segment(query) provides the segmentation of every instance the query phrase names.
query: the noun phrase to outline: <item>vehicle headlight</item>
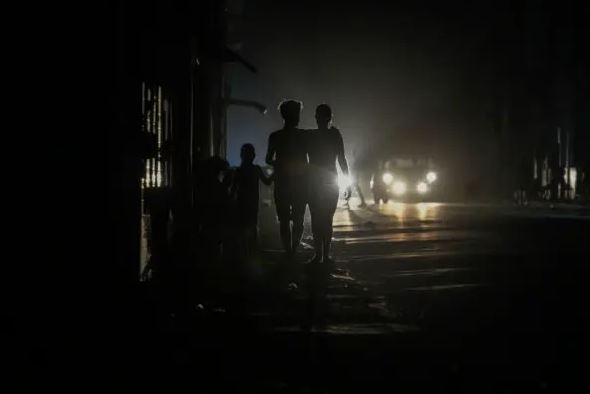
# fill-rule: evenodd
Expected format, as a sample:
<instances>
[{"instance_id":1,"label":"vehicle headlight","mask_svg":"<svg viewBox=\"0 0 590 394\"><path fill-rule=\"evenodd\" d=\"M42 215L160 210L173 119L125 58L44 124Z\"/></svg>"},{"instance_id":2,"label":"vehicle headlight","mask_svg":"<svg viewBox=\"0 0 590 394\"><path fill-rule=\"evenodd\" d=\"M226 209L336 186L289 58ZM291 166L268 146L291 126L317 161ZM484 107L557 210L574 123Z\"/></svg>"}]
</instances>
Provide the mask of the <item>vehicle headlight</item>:
<instances>
[{"instance_id":1,"label":"vehicle headlight","mask_svg":"<svg viewBox=\"0 0 590 394\"><path fill-rule=\"evenodd\" d=\"M427 173L426 178L428 182L428 183L432 183L437 180L437 176L436 172L431 171Z\"/></svg>"},{"instance_id":2,"label":"vehicle headlight","mask_svg":"<svg viewBox=\"0 0 590 394\"><path fill-rule=\"evenodd\" d=\"M394 194L399 195L403 195L406 191L407 187L405 182L398 181L393 184L393 190Z\"/></svg>"},{"instance_id":3,"label":"vehicle headlight","mask_svg":"<svg viewBox=\"0 0 590 394\"><path fill-rule=\"evenodd\" d=\"M418 193L423 194L427 192L428 192L428 186L426 182L420 182L416 185L416 189Z\"/></svg>"},{"instance_id":4,"label":"vehicle headlight","mask_svg":"<svg viewBox=\"0 0 590 394\"><path fill-rule=\"evenodd\" d=\"M393 179L393 175L390 173L385 173L382 175L382 179L383 181L386 185L390 185L392 183Z\"/></svg>"}]
</instances>

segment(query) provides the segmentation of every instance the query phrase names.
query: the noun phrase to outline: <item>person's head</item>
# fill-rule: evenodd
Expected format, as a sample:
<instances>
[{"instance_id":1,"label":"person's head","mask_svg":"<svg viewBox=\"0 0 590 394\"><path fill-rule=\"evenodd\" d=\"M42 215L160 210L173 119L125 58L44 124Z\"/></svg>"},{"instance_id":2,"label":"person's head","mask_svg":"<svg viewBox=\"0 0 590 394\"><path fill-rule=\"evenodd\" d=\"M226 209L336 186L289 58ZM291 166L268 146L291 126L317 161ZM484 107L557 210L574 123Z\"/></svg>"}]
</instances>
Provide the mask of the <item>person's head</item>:
<instances>
[{"instance_id":1,"label":"person's head","mask_svg":"<svg viewBox=\"0 0 590 394\"><path fill-rule=\"evenodd\" d=\"M243 145L242 144L240 155L241 158L243 163L251 163L253 162L256 155L254 146L251 144L247 143Z\"/></svg>"},{"instance_id":2,"label":"person's head","mask_svg":"<svg viewBox=\"0 0 590 394\"><path fill-rule=\"evenodd\" d=\"M294 100L285 100L280 103L278 108L280 113L284 120L285 126L290 127L294 127L299 124L301 109L302 111L303 106L302 102Z\"/></svg>"},{"instance_id":3,"label":"person's head","mask_svg":"<svg viewBox=\"0 0 590 394\"><path fill-rule=\"evenodd\" d=\"M332 111L330 107L326 104L320 104L316 109L316 121L319 128L328 128L329 125L332 120Z\"/></svg>"}]
</instances>

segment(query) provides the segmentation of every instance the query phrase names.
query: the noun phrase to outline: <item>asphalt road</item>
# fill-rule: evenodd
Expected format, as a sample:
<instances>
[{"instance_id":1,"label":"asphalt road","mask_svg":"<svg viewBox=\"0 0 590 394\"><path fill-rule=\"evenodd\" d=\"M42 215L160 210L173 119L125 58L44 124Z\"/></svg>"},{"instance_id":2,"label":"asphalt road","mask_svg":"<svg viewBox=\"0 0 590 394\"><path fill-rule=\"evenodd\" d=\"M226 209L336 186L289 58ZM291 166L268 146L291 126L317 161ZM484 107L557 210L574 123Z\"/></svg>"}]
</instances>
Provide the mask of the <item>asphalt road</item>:
<instances>
[{"instance_id":1,"label":"asphalt road","mask_svg":"<svg viewBox=\"0 0 590 394\"><path fill-rule=\"evenodd\" d=\"M210 280L216 297L195 300L183 313L160 313L158 303L146 303L132 325L116 322L117 332L126 327L127 333L117 344L106 347L122 377L132 376L131 387L173 392L191 389L199 393L355 393L410 392L455 393L589 392L590 310L587 306L590 271L590 217L587 209L465 204L405 204L393 202L361 208L339 208L334 219L334 244L335 268L304 265L313 255L309 216L297 264L288 264L282 259L274 208L267 205L260 210L261 258L247 266L222 263ZM139 372L130 376L130 367Z\"/></svg>"},{"instance_id":2,"label":"asphalt road","mask_svg":"<svg viewBox=\"0 0 590 394\"><path fill-rule=\"evenodd\" d=\"M444 392L466 392L470 391L503 392L521 391L532 392L573 392L588 386L584 372L588 366L590 310L587 305L590 268L590 217L588 209L571 207L517 207L509 205L422 203L390 203L363 208L339 208L334 219L334 255L338 263L340 282L349 278L351 286L331 284L326 297L330 300L309 332L315 333L321 344L312 358L314 365L328 366L331 373L343 373L349 378L337 388L372 389L384 384L394 387L427 389ZM273 230L272 207L266 209L267 220L261 227L263 244L270 255L279 253L277 230ZM312 256L311 236L307 220L300 263ZM299 332L297 327L285 327L284 332Z\"/></svg>"}]
</instances>

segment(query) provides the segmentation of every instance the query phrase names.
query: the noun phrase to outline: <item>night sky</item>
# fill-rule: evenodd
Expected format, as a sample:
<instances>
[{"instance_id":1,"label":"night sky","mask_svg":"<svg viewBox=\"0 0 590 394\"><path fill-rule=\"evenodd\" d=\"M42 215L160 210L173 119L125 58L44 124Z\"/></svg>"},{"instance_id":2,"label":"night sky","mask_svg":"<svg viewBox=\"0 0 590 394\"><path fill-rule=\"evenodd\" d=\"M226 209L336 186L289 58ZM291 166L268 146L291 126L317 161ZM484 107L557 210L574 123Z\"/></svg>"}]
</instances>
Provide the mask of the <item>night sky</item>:
<instances>
[{"instance_id":1,"label":"night sky","mask_svg":"<svg viewBox=\"0 0 590 394\"><path fill-rule=\"evenodd\" d=\"M361 160L389 150L432 154L444 167L469 168L475 172L491 158L493 147L493 124L490 117L496 80L495 75L503 60L499 54L506 49L503 41L511 25L512 14L509 7L501 1L478 1L472 6L457 1L423 2L419 1L389 2L368 0L355 2L339 1L300 1L250 0L244 2L240 29L241 53L259 69L259 74L252 74L239 65L230 65L233 88L232 96L261 101L270 109L265 117L250 108L231 107L229 113L229 160L234 165L239 164L239 146L250 141L257 148L258 162L262 163L269 133L281 127L282 122L276 108L281 99L290 98L302 100L304 104L301 128L315 127L314 108L323 101L333 107L334 123L343 133L349 160Z\"/></svg>"}]
</instances>

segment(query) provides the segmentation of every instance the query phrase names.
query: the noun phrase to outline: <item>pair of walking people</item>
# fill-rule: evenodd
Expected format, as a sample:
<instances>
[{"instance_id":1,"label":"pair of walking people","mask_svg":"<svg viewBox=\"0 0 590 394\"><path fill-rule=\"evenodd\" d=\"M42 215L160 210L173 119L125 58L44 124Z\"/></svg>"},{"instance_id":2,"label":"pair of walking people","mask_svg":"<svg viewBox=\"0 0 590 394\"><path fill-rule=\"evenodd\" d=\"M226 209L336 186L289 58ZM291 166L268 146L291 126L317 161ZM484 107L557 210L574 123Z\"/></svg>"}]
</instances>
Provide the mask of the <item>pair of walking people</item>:
<instances>
[{"instance_id":1,"label":"pair of walking people","mask_svg":"<svg viewBox=\"0 0 590 394\"><path fill-rule=\"evenodd\" d=\"M303 234L305 208L308 203L311 215L315 254L312 262L334 263L330 257L332 234L332 223L339 197L339 191L336 162L338 163L343 174L348 177L348 166L344 152L343 140L339 130L331 126L332 112L328 105L322 104L316 108L316 119L318 128L314 130L304 130L298 128L302 107L302 102L289 100L280 103L279 110L284 120L284 127L269 136L266 163L274 167L274 196L277 214L280 225L280 234L283 247L289 259L294 257ZM345 193L348 197L351 191L349 186Z\"/></svg>"}]
</instances>

